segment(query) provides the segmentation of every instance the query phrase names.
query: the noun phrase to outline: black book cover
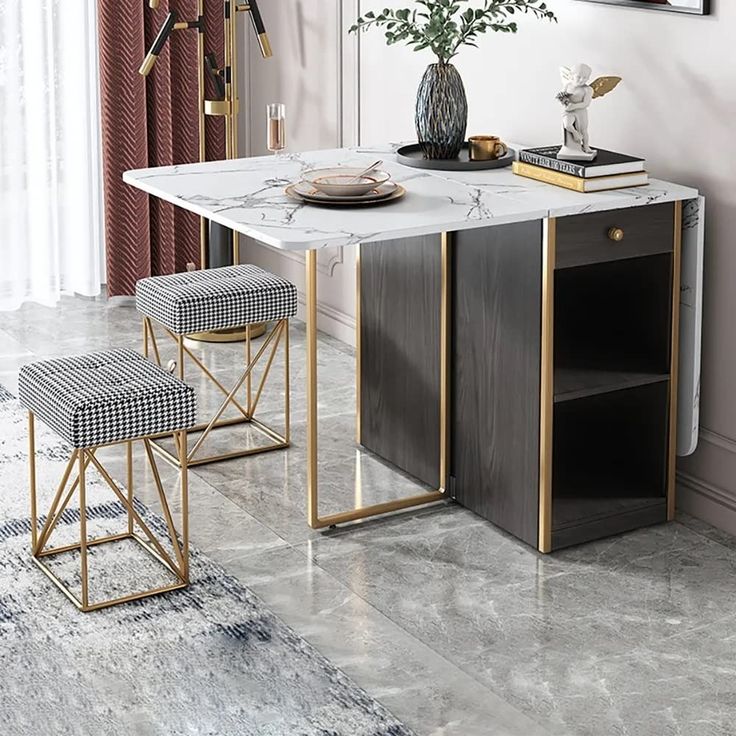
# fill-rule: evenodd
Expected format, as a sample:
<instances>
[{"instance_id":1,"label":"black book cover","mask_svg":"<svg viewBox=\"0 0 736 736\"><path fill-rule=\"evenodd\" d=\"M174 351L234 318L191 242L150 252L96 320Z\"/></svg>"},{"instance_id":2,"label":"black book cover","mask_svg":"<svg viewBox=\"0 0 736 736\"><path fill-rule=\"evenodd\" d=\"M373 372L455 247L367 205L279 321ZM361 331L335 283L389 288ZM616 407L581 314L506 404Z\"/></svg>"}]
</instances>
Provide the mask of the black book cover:
<instances>
[{"instance_id":1,"label":"black book cover","mask_svg":"<svg viewBox=\"0 0 736 736\"><path fill-rule=\"evenodd\" d=\"M556 156L561 147L555 146L520 150L519 155L519 161L582 178L589 178L644 171L645 163L644 159L602 149L597 149L597 158L592 162L558 160Z\"/></svg>"}]
</instances>

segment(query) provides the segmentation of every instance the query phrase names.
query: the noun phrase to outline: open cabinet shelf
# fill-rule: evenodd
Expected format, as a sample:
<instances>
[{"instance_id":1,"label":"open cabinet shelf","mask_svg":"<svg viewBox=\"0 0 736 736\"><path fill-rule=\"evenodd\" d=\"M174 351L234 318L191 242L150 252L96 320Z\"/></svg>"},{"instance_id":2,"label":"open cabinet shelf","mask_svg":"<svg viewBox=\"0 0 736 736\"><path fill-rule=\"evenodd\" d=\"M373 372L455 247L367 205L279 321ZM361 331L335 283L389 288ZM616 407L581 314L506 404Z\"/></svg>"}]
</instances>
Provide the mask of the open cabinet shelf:
<instances>
[{"instance_id":1,"label":"open cabinet shelf","mask_svg":"<svg viewBox=\"0 0 736 736\"><path fill-rule=\"evenodd\" d=\"M554 399L555 403L565 402L599 394L668 381L669 375L665 373L646 373L630 371L609 371L601 369L588 369L560 368L555 373L555 392Z\"/></svg>"},{"instance_id":2,"label":"open cabinet shelf","mask_svg":"<svg viewBox=\"0 0 736 736\"><path fill-rule=\"evenodd\" d=\"M592 264L555 272L555 326L552 513L552 541L554 549L666 520L671 296L671 254L658 255Z\"/></svg>"}]
</instances>

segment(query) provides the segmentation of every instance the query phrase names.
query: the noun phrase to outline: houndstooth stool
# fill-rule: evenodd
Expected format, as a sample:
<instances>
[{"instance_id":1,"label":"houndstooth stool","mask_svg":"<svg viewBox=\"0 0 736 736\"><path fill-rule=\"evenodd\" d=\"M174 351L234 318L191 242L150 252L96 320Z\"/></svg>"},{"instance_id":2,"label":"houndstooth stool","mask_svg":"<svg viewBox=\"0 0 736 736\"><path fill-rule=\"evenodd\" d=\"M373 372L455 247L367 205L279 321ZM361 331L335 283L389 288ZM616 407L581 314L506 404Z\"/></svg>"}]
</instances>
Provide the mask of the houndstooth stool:
<instances>
[{"instance_id":1,"label":"houndstooth stool","mask_svg":"<svg viewBox=\"0 0 736 736\"><path fill-rule=\"evenodd\" d=\"M176 343L178 375L182 381L185 376L185 357L190 358L225 398L210 420L194 427L192 431L201 433L187 453L188 465L199 465L288 447L290 440L289 391L289 318L297 313L297 291L295 285L286 280L252 265L238 265L141 279L136 286L136 307L143 316L144 353L147 357L152 346L156 362L162 363L154 329L154 322ZM232 389L226 388L206 365L186 344L184 338L199 333L246 328L245 369ZM282 338L284 342L285 374L284 429L283 435L257 419L255 415L264 386ZM270 440L270 444L203 456L199 453L211 430L244 423L252 425ZM276 322L254 357L251 350L252 326L265 322ZM260 381L254 395L251 384L254 370L271 345ZM176 460L160 443L155 448L171 460ZM241 402L237 395L245 383L245 400ZM229 407L236 417L222 418Z\"/></svg>"},{"instance_id":2,"label":"houndstooth stool","mask_svg":"<svg viewBox=\"0 0 736 736\"><path fill-rule=\"evenodd\" d=\"M188 584L188 470L186 459L187 430L195 424L196 396L192 388L132 350L116 349L72 357L55 359L28 364L21 368L19 379L19 400L29 410L29 454L33 559L81 611L88 611L184 587ZM174 575L176 582L158 588L93 603L89 599L88 555L91 547L126 539L136 540ZM35 451L35 417L40 419L71 446L71 454L40 533L38 527ZM135 509L133 502L133 444L137 440L144 444L165 516L173 554L167 551ZM87 523L90 512L87 501L86 472L91 463L118 498L127 513L127 531L88 540ZM179 462L182 500L181 544L178 539L151 447L151 437L175 435L181 458ZM81 565L81 596L77 597L43 562L47 556L79 550ZM80 509L80 542L47 549L50 537L77 489ZM126 444L127 464L127 496L115 483L96 455L98 448L119 444ZM67 490L76 463L76 478ZM139 536L136 526L146 537Z\"/></svg>"}]
</instances>

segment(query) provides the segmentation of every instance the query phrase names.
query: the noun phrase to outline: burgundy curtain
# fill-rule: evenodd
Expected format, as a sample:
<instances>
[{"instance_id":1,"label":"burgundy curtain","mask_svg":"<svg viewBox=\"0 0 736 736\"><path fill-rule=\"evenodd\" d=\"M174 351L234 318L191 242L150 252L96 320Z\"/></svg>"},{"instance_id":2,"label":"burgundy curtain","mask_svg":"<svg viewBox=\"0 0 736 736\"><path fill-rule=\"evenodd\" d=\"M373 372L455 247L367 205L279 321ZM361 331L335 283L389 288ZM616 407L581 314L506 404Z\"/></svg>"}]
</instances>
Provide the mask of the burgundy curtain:
<instances>
[{"instance_id":1,"label":"burgundy curtain","mask_svg":"<svg viewBox=\"0 0 736 736\"><path fill-rule=\"evenodd\" d=\"M122 174L125 170L198 161L197 30L174 31L147 79L138 74L138 69L168 11L176 10L180 20L196 19L197 0L161 0L159 10L150 10L145 0L121 3L98 0L102 137L103 154L108 295L133 295L136 281L143 277L183 271L189 261L199 265L200 255L199 218L123 183ZM206 8L206 52L215 52L219 64L223 64L223 2L209 2ZM207 122L207 158L215 161L224 157L224 125L222 119L210 118ZM214 96L214 90L207 89L208 96Z\"/></svg>"}]
</instances>

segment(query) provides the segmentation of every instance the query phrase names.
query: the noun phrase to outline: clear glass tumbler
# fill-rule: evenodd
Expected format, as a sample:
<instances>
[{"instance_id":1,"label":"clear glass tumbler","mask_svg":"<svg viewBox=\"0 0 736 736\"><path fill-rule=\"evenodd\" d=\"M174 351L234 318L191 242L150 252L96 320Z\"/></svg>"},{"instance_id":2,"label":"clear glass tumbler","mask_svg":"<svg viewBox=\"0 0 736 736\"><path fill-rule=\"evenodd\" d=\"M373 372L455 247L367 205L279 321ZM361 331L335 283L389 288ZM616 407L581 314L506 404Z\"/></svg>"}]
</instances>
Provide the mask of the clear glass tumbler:
<instances>
[{"instance_id":1,"label":"clear glass tumbler","mask_svg":"<svg viewBox=\"0 0 736 736\"><path fill-rule=\"evenodd\" d=\"M282 103L271 103L266 106L267 116L267 147L269 151L277 154L285 148L285 105Z\"/></svg>"}]
</instances>

